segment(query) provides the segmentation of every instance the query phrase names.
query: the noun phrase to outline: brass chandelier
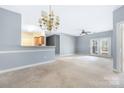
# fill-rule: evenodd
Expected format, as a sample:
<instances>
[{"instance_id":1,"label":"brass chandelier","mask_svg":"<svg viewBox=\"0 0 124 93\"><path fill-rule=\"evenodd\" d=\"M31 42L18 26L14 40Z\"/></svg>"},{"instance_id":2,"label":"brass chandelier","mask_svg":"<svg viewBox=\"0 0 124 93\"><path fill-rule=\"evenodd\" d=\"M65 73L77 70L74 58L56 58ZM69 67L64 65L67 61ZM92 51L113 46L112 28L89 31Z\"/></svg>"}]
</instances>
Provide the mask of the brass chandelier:
<instances>
[{"instance_id":1,"label":"brass chandelier","mask_svg":"<svg viewBox=\"0 0 124 93\"><path fill-rule=\"evenodd\" d=\"M48 31L52 31L57 30L60 24L59 22L60 20L59 21L59 16L56 16L52 10L50 5L49 7L49 12L48 13L44 11L42 11L41 16L39 19L39 23L41 28L47 30Z\"/></svg>"}]
</instances>

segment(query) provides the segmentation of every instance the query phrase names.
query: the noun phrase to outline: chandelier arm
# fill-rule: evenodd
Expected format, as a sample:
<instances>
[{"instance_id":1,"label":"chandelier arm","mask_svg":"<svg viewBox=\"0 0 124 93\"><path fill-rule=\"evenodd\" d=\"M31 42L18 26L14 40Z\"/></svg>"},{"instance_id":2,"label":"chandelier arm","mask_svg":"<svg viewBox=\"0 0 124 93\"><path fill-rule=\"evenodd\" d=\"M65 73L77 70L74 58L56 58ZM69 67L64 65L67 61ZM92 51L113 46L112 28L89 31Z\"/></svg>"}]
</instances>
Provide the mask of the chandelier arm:
<instances>
[{"instance_id":1,"label":"chandelier arm","mask_svg":"<svg viewBox=\"0 0 124 93\"><path fill-rule=\"evenodd\" d=\"M47 29L49 31L51 31L57 29L59 25L59 17L54 15L54 14L51 8L51 5L49 5L49 8L48 15L42 16L40 19L39 24L40 22L40 27L43 28L43 27Z\"/></svg>"}]
</instances>

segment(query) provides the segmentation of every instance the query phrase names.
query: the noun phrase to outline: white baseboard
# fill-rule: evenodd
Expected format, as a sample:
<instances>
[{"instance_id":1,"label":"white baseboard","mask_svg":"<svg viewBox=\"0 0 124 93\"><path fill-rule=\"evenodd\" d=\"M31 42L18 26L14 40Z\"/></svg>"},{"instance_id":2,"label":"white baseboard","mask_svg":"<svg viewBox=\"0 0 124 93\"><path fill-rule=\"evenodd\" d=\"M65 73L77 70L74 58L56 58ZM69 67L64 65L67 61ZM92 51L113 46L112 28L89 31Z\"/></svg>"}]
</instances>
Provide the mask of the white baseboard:
<instances>
[{"instance_id":1,"label":"white baseboard","mask_svg":"<svg viewBox=\"0 0 124 93\"><path fill-rule=\"evenodd\" d=\"M74 55L76 54L60 54L60 56L69 56Z\"/></svg>"},{"instance_id":2,"label":"white baseboard","mask_svg":"<svg viewBox=\"0 0 124 93\"><path fill-rule=\"evenodd\" d=\"M119 73L121 71L117 71L119 70L113 68L113 72Z\"/></svg>"},{"instance_id":3,"label":"white baseboard","mask_svg":"<svg viewBox=\"0 0 124 93\"><path fill-rule=\"evenodd\" d=\"M5 73L19 70L27 68L33 67L44 64L55 62L55 60L50 60L52 61L46 61L33 64L22 66L9 69L3 70L0 71L0 75L1 74Z\"/></svg>"}]
</instances>

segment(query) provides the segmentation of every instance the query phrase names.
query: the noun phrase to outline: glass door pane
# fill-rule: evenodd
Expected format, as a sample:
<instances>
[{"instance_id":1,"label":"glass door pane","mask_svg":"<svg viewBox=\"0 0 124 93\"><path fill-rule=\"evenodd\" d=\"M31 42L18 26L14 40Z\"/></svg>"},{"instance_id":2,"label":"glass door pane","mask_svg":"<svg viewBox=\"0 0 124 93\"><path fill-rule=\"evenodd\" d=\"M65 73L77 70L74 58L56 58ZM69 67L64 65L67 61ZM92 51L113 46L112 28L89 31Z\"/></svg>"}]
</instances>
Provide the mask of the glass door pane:
<instances>
[{"instance_id":1,"label":"glass door pane","mask_svg":"<svg viewBox=\"0 0 124 93\"><path fill-rule=\"evenodd\" d=\"M111 47L110 44L111 46L110 42L111 43L109 38L103 38L105 39L101 39L100 42L100 53L101 55L105 55L106 56L111 54L110 51L111 51Z\"/></svg>"},{"instance_id":2,"label":"glass door pane","mask_svg":"<svg viewBox=\"0 0 124 93\"><path fill-rule=\"evenodd\" d=\"M99 41L94 39L92 40L91 41L91 54L99 54Z\"/></svg>"}]
</instances>

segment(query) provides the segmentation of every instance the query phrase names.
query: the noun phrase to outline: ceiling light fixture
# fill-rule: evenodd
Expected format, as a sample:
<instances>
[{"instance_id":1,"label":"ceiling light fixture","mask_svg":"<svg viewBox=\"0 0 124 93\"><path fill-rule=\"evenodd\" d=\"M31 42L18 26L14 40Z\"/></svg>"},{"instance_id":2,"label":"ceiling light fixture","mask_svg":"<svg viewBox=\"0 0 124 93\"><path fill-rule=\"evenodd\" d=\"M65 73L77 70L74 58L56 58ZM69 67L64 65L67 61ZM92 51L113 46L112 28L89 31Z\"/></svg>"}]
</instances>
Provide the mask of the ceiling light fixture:
<instances>
[{"instance_id":1,"label":"ceiling light fixture","mask_svg":"<svg viewBox=\"0 0 124 93\"><path fill-rule=\"evenodd\" d=\"M48 31L52 31L57 30L60 24L59 22L60 20L59 21L59 16L54 15L54 13L51 8L51 6L49 6L49 12L48 13L44 11L42 11L41 16L39 20L40 27L44 30L44 29Z\"/></svg>"}]
</instances>

